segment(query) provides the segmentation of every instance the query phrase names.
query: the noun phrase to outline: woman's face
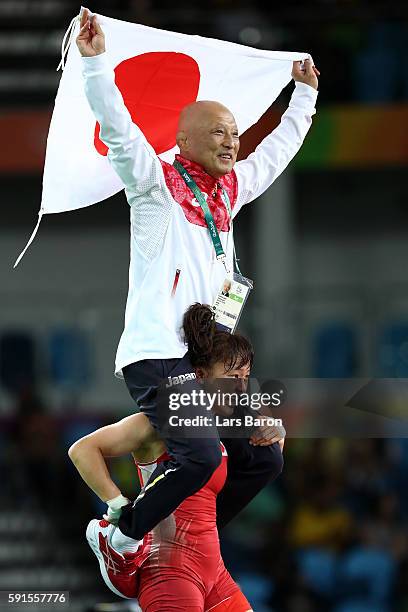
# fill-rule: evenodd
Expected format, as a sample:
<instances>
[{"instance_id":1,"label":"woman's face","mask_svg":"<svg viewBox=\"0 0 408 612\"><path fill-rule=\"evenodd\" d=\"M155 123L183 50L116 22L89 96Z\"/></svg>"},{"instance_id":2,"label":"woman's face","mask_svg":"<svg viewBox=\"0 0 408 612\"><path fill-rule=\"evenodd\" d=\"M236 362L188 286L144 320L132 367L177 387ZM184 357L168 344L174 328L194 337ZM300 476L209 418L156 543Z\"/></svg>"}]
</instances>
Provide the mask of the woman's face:
<instances>
[{"instance_id":1,"label":"woman's face","mask_svg":"<svg viewBox=\"0 0 408 612\"><path fill-rule=\"evenodd\" d=\"M223 362L216 362L208 372L206 373L205 378L216 379L224 378L229 379L237 379L237 391L245 391L250 373L250 364L248 363L243 366L239 368L233 368L227 371Z\"/></svg>"},{"instance_id":2,"label":"woman's face","mask_svg":"<svg viewBox=\"0 0 408 612\"><path fill-rule=\"evenodd\" d=\"M242 367L238 368L235 367L227 371L223 362L216 362L211 369L201 373L201 377L197 371L199 378L205 378L208 385L215 385L213 392L217 389L220 390L220 384L216 379L232 379L234 382L227 384L224 390L230 395L245 393L248 387L248 380L250 373L250 364L248 363ZM231 399L232 403L227 402L220 405L217 404L213 406L213 413L229 417L234 413L235 403Z\"/></svg>"},{"instance_id":3,"label":"woman's face","mask_svg":"<svg viewBox=\"0 0 408 612\"><path fill-rule=\"evenodd\" d=\"M226 371L224 362L216 362L213 366L208 374L208 377L213 378L235 378L244 379L249 377L250 371L250 364L248 363L240 368L235 368L235 367L228 371Z\"/></svg>"}]
</instances>

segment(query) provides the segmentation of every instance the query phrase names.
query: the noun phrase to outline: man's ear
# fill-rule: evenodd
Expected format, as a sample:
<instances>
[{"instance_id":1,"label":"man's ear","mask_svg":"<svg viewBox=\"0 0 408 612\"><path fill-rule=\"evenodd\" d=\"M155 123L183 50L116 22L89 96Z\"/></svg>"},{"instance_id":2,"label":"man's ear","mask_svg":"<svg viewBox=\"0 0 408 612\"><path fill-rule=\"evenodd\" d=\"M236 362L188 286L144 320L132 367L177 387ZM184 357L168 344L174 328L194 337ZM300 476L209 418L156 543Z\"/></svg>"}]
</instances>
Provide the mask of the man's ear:
<instances>
[{"instance_id":1,"label":"man's ear","mask_svg":"<svg viewBox=\"0 0 408 612\"><path fill-rule=\"evenodd\" d=\"M178 148L179 146L180 151L185 150L188 148L188 142L186 133L183 131L179 131L176 136L176 141Z\"/></svg>"}]
</instances>

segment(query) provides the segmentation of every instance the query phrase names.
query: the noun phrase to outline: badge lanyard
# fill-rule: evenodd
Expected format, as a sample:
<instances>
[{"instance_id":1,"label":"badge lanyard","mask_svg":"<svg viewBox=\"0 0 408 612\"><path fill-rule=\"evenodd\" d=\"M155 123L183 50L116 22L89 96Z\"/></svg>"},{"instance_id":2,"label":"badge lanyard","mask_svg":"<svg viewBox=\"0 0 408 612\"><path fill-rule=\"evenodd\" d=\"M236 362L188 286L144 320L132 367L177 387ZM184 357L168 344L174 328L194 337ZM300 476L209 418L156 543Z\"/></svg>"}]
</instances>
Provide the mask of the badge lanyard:
<instances>
[{"instance_id":1,"label":"badge lanyard","mask_svg":"<svg viewBox=\"0 0 408 612\"><path fill-rule=\"evenodd\" d=\"M253 284L251 280L242 276L238 265L234 245L234 261L238 274L233 272L231 275L226 264L226 257L214 219L207 202L203 194L191 176L181 163L176 160L173 165L178 171L196 198L203 211L205 220L212 240L217 259L223 262L227 275L212 307L215 319L220 329L230 333L234 333L237 327L242 311L250 292L253 288ZM224 188L222 188L222 195L225 206L229 216L230 224L230 231L232 234L232 212L230 200L228 194Z\"/></svg>"},{"instance_id":2,"label":"badge lanyard","mask_svg":"<svg viewBox=\"0 0 408 612\"><path fill-rule=\"evenodd\" d=\"M203 194L192 177L191 176L181 163L175 160L173 164L182 177L189 188L195 196L203 212L204 216L215 251L217 260L222 261L227 273L229 273L226 261L226 257L214 219L207 202ZM222 188L222 194L224 203L228 213L231 225L230 231L232 232L232 213L230 201L228 194L224 188ZM234 247L234 260L237 271L241 274L237 261L235 249L235 244Z\"/></svg>"}]
</instances>

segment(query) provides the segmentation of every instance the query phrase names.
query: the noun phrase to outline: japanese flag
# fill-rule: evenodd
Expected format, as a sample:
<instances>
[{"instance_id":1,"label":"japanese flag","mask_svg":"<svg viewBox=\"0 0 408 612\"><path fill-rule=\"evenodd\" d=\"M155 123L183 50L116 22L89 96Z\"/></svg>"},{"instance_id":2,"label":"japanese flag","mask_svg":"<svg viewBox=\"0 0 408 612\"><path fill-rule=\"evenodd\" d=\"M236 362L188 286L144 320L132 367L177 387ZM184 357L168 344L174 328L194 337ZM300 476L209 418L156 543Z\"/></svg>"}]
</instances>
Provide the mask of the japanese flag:
<instances>
[{"instance_id":1,"label":"japanese flag","mask_svg":"<svg viewBox=\"0 0 408 612\"><path fill-rule=\"evenodd\" d=\"M261 117L291 79L292 61L308 59L309 54L260 50L224 41L170 32L97 15L105 35L107 53L115 73L115 79L134 122L138 125L162 159L172 162L177 151L175 140L178 116L183 106L196 100L217 100L230 109L235 116L240 134L244 132ZM124 186L108 162L106 146L98 139L99 129L84 93L80 54L74 42L69 48L58 90L49 130L43 179L42 199L38 222L29 242L17 261L16 266L34 238L43 214L62 212L76 209L100 202L121 190ZM79 16L71 22L69 40L73 41L79 32Z\"/></svg>"}]
</instances>

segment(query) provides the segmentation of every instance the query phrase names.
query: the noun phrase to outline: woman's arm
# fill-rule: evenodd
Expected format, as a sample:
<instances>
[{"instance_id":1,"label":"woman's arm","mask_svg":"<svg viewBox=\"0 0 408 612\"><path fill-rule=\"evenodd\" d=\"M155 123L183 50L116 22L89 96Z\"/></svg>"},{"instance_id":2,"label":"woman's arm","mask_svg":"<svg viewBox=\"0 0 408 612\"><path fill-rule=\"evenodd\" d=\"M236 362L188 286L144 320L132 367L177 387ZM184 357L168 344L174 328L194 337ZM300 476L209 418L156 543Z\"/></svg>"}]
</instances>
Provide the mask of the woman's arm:
<instances>
[{"instance_id":1,"label":"woman's arm","mask_svg":"<svg viewBox=\"0 0 408 612\"><path fill-rule=\"evenodd\" d=\"M147 417L142 412L125 418L117 423L103 427L77 441L70 447L68 454L85 483L104 501L112 500L122 493L111 478L106 464L105 457L112 457L124 455L136 451L143 444L147 443L150 439L154 439L155 433Z\"/></svg>"}]
</instances>

